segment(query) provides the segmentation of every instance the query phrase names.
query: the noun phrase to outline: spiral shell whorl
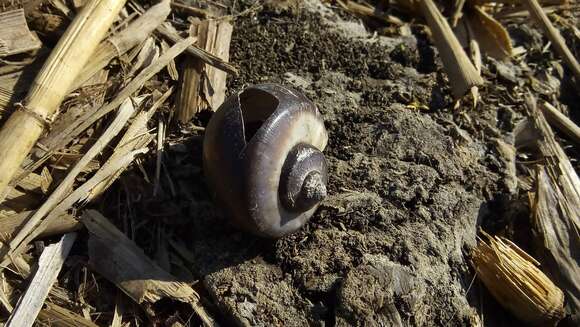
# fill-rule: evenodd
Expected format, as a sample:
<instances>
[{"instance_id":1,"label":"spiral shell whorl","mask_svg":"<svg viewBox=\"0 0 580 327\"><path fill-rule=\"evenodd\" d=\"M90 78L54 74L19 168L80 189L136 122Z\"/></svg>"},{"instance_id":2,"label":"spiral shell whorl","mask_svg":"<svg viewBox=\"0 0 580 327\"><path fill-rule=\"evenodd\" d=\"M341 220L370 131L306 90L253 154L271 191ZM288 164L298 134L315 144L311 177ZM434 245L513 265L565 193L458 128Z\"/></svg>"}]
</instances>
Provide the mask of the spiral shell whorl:
<instances>
[{"instance_id":1,"label":"spiral shell whorl","mask_svg":"<svg viewBox=\"0 0 580 327\"><path fill-rule=\"evenodd\" d=\"M327 172L326 162L322 154L328 138L321 115L313 103L300 93L283 86L271 84L253 85L237 95L232 96L218 110L208 125L204 142L204 166L207 171L208 181L215 194L217 200L224 205L228 214L238 226L259 235L269 237L279 237L295 231L305 224L326 194ZM228 176L229 184L224 184L224 176Z\"/></svg>"},{"instance_id":2,"label":"spiral shell whorl","mask_svg":"<svg viewBox=\"0 0 580 327\"><path fill-rule=\"evenodd\" d=\"M326 184L328 179L326 162L321 152L317 149L307 144L298 144L287 155L282 171L280 183L280 190L279 194L285 207L291 211L303 211L312 208L326 197Z\"/></svg>"}]
</instances>

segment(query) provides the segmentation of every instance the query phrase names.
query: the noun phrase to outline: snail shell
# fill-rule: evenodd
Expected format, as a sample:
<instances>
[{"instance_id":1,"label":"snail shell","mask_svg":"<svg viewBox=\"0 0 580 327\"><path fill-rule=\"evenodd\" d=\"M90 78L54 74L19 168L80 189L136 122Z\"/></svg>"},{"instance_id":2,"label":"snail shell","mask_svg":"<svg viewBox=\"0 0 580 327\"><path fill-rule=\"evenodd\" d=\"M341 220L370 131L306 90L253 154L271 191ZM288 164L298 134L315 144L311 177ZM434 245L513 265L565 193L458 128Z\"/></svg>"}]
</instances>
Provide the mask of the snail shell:
<instances>
[{"instance_id":1,"label":"snail shell","mask_svg":"<svg viewBox=\"0 0 580 327\"><path fill-rule=\"evenodd\" d=\"M322 152L326 146L328 137L322 118L315 105L303 95L295 90L276 84L263 84L251 86L227 99L213 115L205 131L203 150L204 172L209 186L215 198L236 226L261 236L277 238L296 231L306 223L326 195L326 186L328 179L327 164Z\"/></svg>"}]
</instances>

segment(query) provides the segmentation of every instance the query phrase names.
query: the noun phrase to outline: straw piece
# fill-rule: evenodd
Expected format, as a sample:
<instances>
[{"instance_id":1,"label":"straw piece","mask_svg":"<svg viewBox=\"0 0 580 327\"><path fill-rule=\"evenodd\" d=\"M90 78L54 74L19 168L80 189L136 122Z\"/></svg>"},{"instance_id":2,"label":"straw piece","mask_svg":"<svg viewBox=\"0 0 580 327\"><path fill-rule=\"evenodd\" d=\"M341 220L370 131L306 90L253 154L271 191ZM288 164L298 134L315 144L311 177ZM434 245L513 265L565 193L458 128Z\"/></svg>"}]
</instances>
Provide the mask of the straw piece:
<instances>
[{"instance_id":1,"label":"straw piece","mask_svg":"<svg viewBox=\"0 0 580 327\"><path fill-rule=\"evenodd\" d=\"M45 129L47 124L53 119L57 109L66 95L78 74L83 68L99 43L123 6L125 0L92 0L84 6L82 10L75 18L48 58L32 85L20 109L13 113L0 131L0 177L0 194L1 194L21 165L27 155Z\"/></svg>"},{"instance_id":2,"label":"straw piece","mask_svg":"<svg viewBox=\"0 0 580 327\"><path fill-rule=\"evenodd\" d=\"M467 17L467 20L470 26L470 31L478 42L482 51L490 56L500 60L504 60L510 58L513 54L513 47L509 34L502 24L500 23L487 13L479 6L474 6Z\"/></svg>"},{"instance_id":3,"label":"straw piece","mask_svg":"<svg viewBox=\"0 0 580 327\"><path fill-rule=\"evenodd\" d=\"M48 326L69 327L98 327L98 325L87 319L67 309L57 305L53 303L47 302L44 307L40 312L38 316L38 321Z\"/></svg>"},{"instance_id":4,"label":"straw piece","mask_svg":"<svg viewBox=\"0 0 580 327\"><path fill-rule=\"evenodd\" d=\"M181 3L179 3L175 1L171 1L171 5L172 9L191 15L203 18L214 18L214 14L213 16L209 11L194 7Z\"/></svg>"},{"instance_id":5,"label":"straw piece","mask_svg":"<svg viewBox=\"0 0 580 327\"><path fill-rule=\"evenodd\" d=\"M186 123L197 113L208 108L215 110L222 104L225 98L226 84L226 80L227 76L225 72L217 69L195 58L188 58L184 63L180 91L177 100L176 109L179 122ZM198 40L198 45L210 53L220 58L225 61L229 60L229 50L233 27L228 21L203 21L196 25L192 25L191 32L191 36L197 36Z\"/></svg>"},{"instance_id":6,"label":"straw piece","mask_svg":"<svg viewBox=\"0 0 580 327\"><path fill-rule=\"evenodd\" d=\"M346 10L351 12L354 14L364 18L372 18L387 24L403 25L403 21L398 18L394 16L383 13L378 10L374 7L366 3L362 4L358 3L354 1L347 0L343 1L341 0L337 0L336 3Z\"/></svg>"},{"instance_id":7,"label":"straw piece","mask_svg":"<svg viewBox=\"0 0 580 327\"><path fill-rule=\"evenodd\" d=\"M580 82L580 65L568 47L557 29L552 24L546 14L542 9L537 0L523 0L531 14L544 30L555 49L575 75L577 82Z\"/></svg>"},{"instance_id":8,"label":"straw piece","mask_svg":"<svg viewBox=\"0 0 580 327\"><path fill-rule=\"evenodd\" d=\"M29 327L33 325L52 286L55 281L76 238L76 233L71 233L63 236L58 243L46 247L39 259L38 268L25 294L20 299L5 326L8 327Z\"/></svg>"},{"instance_id":9,"label":"straw piece","mask_svg":"<svg viewBox=\"0 0 580 327\"><path fill-rule=\"evenodd\" d=\"M0 30L0 58L33 50L38 49L43 45L35 34L31 33L27 25L23 9L16 10L0 13L0 26L2 27Z\"/></svg>"},{"instance_id":10,"label":"straw piece","mask_svg":"<svg viewBox=\"0 0 580 327\"><path fill-rule=\"evenodd\" d=\"M193 44L188 46L186 50L187 53L203 61L208 64L233 75L236 76L238 75L238 71L236 67L229 63ZM179 35L179 34L172 25L168 23L165 23L158 26L156 30L158 34L159 34L171 43L177 43L183 40ZM134 1L131 1L131 4L140 12L144 12L144 9L138 4Z\"/></svg>"},{"instance_id":11,"label":"straw piece","mask_svg":"<svg viewBox=\"0 0 580 327\"><path fill-rule=\"evenodd\" d=\"M563 305L564 301L564 296L562 292L537 266L537 262L517 246L505 238L493 237L483 231L484 239L479 239L478 245L471 251L471 262L477 272L477 275L498 302L521 320L531 325L554 326L564 315Z\"/></svg>"},{"instance_id":12,"label":"straw piece","mask_svg":"<svg viewBox=\"0 0 580 327\"><path fill-rule=\"evenodd\" d=\"M580 325L580 267L578 263L578 250L580 246L580 179L562 148L555 139L554 135L543 114L536 106L535 100L531 95L527 95L525 100L531 125L537 134L537 146L544 159L544 165L537 167L537 177L535 193L530 193L531 219L535 233L540 261L558 286L562 288L566 297L566 307L571 314L574 325Z\"/></svg>"},{"instance_id":13,"label":"straw piece","mask_svg":"<svg viewBox=\"0 0 580 327\"><path fill-rule=\"evenodd\" d=\"M27 246L23 242L26 237L33 232L42 219L59 203L70 189L78 175L89 162L104 149L107 145L119 132L135 110L128 99L121 107L115 119L103 134L86 153L75 165L70 171L64 179L52 193L44 203L26 223L15 237L9 242L8 247L4 247L1 258L5 261L6 255L14 254L18 254Z\"/></svg>"},{"instance_id":14,"label":"straw piece","mask_svg":"<svg viewBox=\"0 0 580 327\"><path fill-rule=\"evenodd\" d=\"M170 12L169 0L162 0L161 2L151 7L125 29L102 42L99 45L91 59L90 63L79 73L78 77L73 85L70 89L71 91L77 88L95 74L106 66L112 59L125 53L132 48L144 41L166 18Z\"/></svg>"},{"instance_id":15,"label":"straw piece","mask_svg":"<svg viewBox=\"0 0 580 327\"><path fill-rule=\"evenodd\" d=\"M193 38L187 38L177 43L164 53L154 62L149 66L144 69L120 91L114 99L104 106L90 109L77 119L75 123L70 125L59 134L54 136L51 144L44 144L52 150L49 153L64 146L90 126L107 114L119 107L119 105L140 88L148 80L156 74L168 64L172 60L184 51L194 40Z\"/></svg>"},{"instance_id":16,"label":"straw piece","mask_svg":"<svg viewBox=\"0 0 580 327\"><path fill-rule=\"evenodd\" d=\"M236 67L231 64L208 52L195 45L191 45L186 49L187 53L203 61L208 64L233 75L236 76L238 75L238 71ZM172 43L178 42L182 39L173 28L170 24L161 24L157 29L158 32L169 41Z\"/></svg>"},{"instance_id":17,"label":"straw piece","mask_svg":"<svg viewBox=\"0 0 580 327\"><path fill-rule=\"evenodd\" d=\"M112 155L106 162L111 162L117 160L130 152L144 147L152 141L153 137L147 130L147 123L152 117L157 110L169 97L173 93L173 89L171 88L159 97L147 111L140 112L133 120L133 121L115 148ZM109 187L121 174L128 166L124 166L113 174L108 178L95 186L87 195L87 201L91 201L97 197Z\"/></svg>"},{"instance_id":18,"label":"straw piece","mask_svg":"<svg viewBox=\"0 0 580 327\"><path fill-rule=\"evenodd\" d=\"M558 129L569 137L573 141L578 145L580 145L580 127L577 125L570 119L549 103L545 101L540 101L540 107L545 116L549 123Z\"/></svg>"},{"instance_id":19,"label":"straw piece","mask_svg":"<svg viewBox=\"0 0 580 327\"><path fill-rule=\"evenodd\" d=\"M420 0L421 9L433 34L434 40L448 75L451 88L455 98L460 98L474 86L483 85L483 80L469 59L446 20L435 5L432 0Z\"/></svg>"},{"instance_id":20,"label":"straw piece","mask_svg":"<svg viewBox=\"0 0 580 327\"><path fill-rule=\"evenodd\" d=\"M134 242L129 239L103 216L95 210L86 210L82 220L89 231L90 235L88 246L89 250L89 265L104 277L115 284L137 303L154 303L163 298L168 298L189 304L199 316L206 326L214 326L215 322L199 304L199 296L188 284L179 281L173 276L164 270L148 257L143 252Z\"/></svg>"},{"instance_id":21,"label":"straw piece","mask_svg":"<svg viewBox=\"0 0 580 327\"><path fill-rule=\"evenodd\" d=\"M71 215L67 213L58 216L50 222L44 231L37 236L40 238L56 235L60 235L80 229L83 225ZM0 236L11 238L33 213L33 211L24 211L24 212L7 215L0 215Z\"/></svg>"}]
</instances>

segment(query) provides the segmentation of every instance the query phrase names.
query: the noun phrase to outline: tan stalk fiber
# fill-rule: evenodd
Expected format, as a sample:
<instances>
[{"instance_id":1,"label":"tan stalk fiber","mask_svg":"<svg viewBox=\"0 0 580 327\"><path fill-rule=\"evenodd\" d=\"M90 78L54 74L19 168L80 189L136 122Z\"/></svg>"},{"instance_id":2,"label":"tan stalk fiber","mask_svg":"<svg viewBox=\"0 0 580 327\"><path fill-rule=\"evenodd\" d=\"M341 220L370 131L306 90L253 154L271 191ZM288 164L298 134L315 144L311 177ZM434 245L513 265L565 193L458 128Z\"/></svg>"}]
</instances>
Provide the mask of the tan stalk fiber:
<instances>
[{"instance_id":1,"label":"tan stalk fiber","mask_svg":"<svg viewBox=\"0 0 580 327\"><path fill-rule=\"evenodd\" d=\"M4 57L37 49L43 46L36 35L30 32L28 28L23 8L16 10L0 13L0 25L2 28L0 31L0 57Z\"/></svg>"},{"instance_id":2,"label":"tan stalk fiber","mask_svg":"<svg viewBox=\"0 0 580 327\"><path fill-rule=\"evenodd\" d=\"M567 155L555 138L554 134L543 113L537 106L533 96L529 93L525 98L529 120L536 135L537 148L543 158L542 165L538 165L537 169L536 192L530 193L531 221L534 232L536 251L545 271L549 273L556 284L564 291L566 302L566 308L570 315L571 325L580 326L580 267L578 263L578 250L580 246L580 179Z\"/></svg>"},{"instance_id":3,"label":"tan stalk fiber","mask_svg":"<svg viewBox=\"0 0 580 327\"><path fill-rule=\"evenodd\" d=\"M531 15L541 26L557 52L573 72L578 83L580 83L580 65L570 50L567 46L565 41L562 37L559 32L552 24L546 14L541 7L537 0L526 0L522 1L526 4Z\"/></svg>"},{"instance_id":4,"label":"tan stalk fiber","mask_svg":"<svg viewBox=\"0 0 580 327\"><path fill-rule=\"evenodd\" d=\"M223 102L225 98L226 84L227 73L212 66L211 66L196 58L189 58L185 60L182 70L180 91L177 98L176 106L177 116L180 122L186 123L197 113L208 108L215 111ZM206 20L192 26L190 33L193 36L197 36L198 42L198 46L209 53L216 56L226 62L229 60L229 55L230 43L233 30L233 26L227 21Z\"/></svg>"},{"instance_id":5,"label":"tan stalk fiber","mask_svg":"<svg viewBox=\"0 0 580 327\"><path fill-rule=\"evenodd\" d=\"M421 0L420 4L422 12L425 17L434 37L434 41L436 45L448 76L450 85L455 98L461 98L471 87L483 84L483 80L471 62L446 20L432 0Z\"/></svg>"},{"instance_id":6,"label":"tan stalk fiber","mask_svg":"<svg viewBox=\"0 0 580 327\"><path fill-rule=\"evenodd\" d=\"M170 12L169 0L164 0L150 8L142 15L134 21L125 29L100 43L91 59L91 61L79 74L77 78L71 87L71 91L77 88L89 79L108 64L112 59L123 54L146 39L156 27L163 23Z\"/></svg>"},{"instance_id":7,"label":"tan stalk fiber","mask_svg":"<svg viewBox=\"0 0 580 327\"><path fill-rule=\"evenodd\" d=\"M50 55L32 85L20 109L13 113L0 132L0 195L3 191L20 167L23 161L55 114L62 101L78 74L84 67L124 4L125 0L92 0L86 4L71 24Z\"/></svg>"},{"instance_id":8,"label":"tan stalk fiber","mask_svg":"<svg viewBox=\"0 0 580 327\"><path fill-rule=\"evenodd\" d=\"M478 246L473 249L471 256L471 261L479 277L496 300L521 320L533 326L554 326L564 315L563 305L564 301L564 296L561 290L537 267L539 263L514 244L505 238L493 237L484 232L484 240L480 239Z\"/></svg>"},{"instance_id":9,"label":"tan stalk fiber","mask_svg":"<svg viewBox=\"0 0 580 327\"><path fill-rule=\"evenodd\" d=\"M130 99L127 99L120 108L115 118L108 127L103 134L83 156L69 171L67 175L55 189L48 198L25 223L19 231L2 250L0 255L5 262L12 257L14 257L26 248L27 243L23 243L38 227L42 220L54 207L58 205L71 189L77 177L88 163L97 155L102 152L109 142L120 132L134 112Z\"/></svg>"},{"instance_id":10,"label":"tan stalk fiber","mask_svg":"<svg viewBox=\"0 0 580 327\"><path fill-rule=\"evenodd\" d=\"M574 123L571 119L566 116L556 108L549 103L545 101L540 101L540 107L545 117L550 124L565 134L573 141L580 146L580 127Z\"/></svg>"},{"instance_id":11,"label":"tan stalk fiber","mask_svg":"<svg viewBox=\"0 0 580 327\"><path fill-rule=\"evenodd\" d=\"M38 268L24 295L19 300L14 310L7 321L5 326L10 327L26 327L33 326L36 319L61 269L76 238L76 232L64 235L58 243L49 245L43 252L39 259Z\"/></svg>"}]
</instances>

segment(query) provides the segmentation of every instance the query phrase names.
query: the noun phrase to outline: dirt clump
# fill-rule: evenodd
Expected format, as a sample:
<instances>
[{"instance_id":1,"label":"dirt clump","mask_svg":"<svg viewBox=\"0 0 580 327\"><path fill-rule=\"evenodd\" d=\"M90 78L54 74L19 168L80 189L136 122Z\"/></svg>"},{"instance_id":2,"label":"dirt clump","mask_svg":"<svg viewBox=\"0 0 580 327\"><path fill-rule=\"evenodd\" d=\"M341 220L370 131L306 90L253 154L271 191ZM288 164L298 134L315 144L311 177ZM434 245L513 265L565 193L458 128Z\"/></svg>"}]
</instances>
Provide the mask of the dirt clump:
<instances>
[{"instance_id":1,"label":"dirt clump","mask_svg":"<svg viewBox=\"0 0 580 327\"><path fill-rule=\"evenodd\" d=\"M252 83L276 82L294 86L313 100L323 114L330 136L326 154L330 169L329 196L307 226L296 233L276 241L259 239L234 231L218 211L214 210L198 173L183 177L183 183L190 183L195 204L190 206L191 228L188 232L191 266L217 304L220 312L228 312L223 322L241 325L375 325L400 323L414 325L464 325L475 319L476 312L465 296L473 275L467 264L465 250L474 244L481 207L498 187L501 175L486 166L487 146L454 123L445 110L451 102L437 65L425 71L423 55L434 51L417 48L428 45L409 38L396 40L382 37L374 41L345 33L343 18L321 11L308 0L301 10L264 10L251 17L239 17L232 42L232 61L240 67L241 75L229 81L230 93ZM194 140L191 145L194 162L199 162L202 141ZM415 56L402 61L408 52Z\"/></svg>"}]
</instances>

